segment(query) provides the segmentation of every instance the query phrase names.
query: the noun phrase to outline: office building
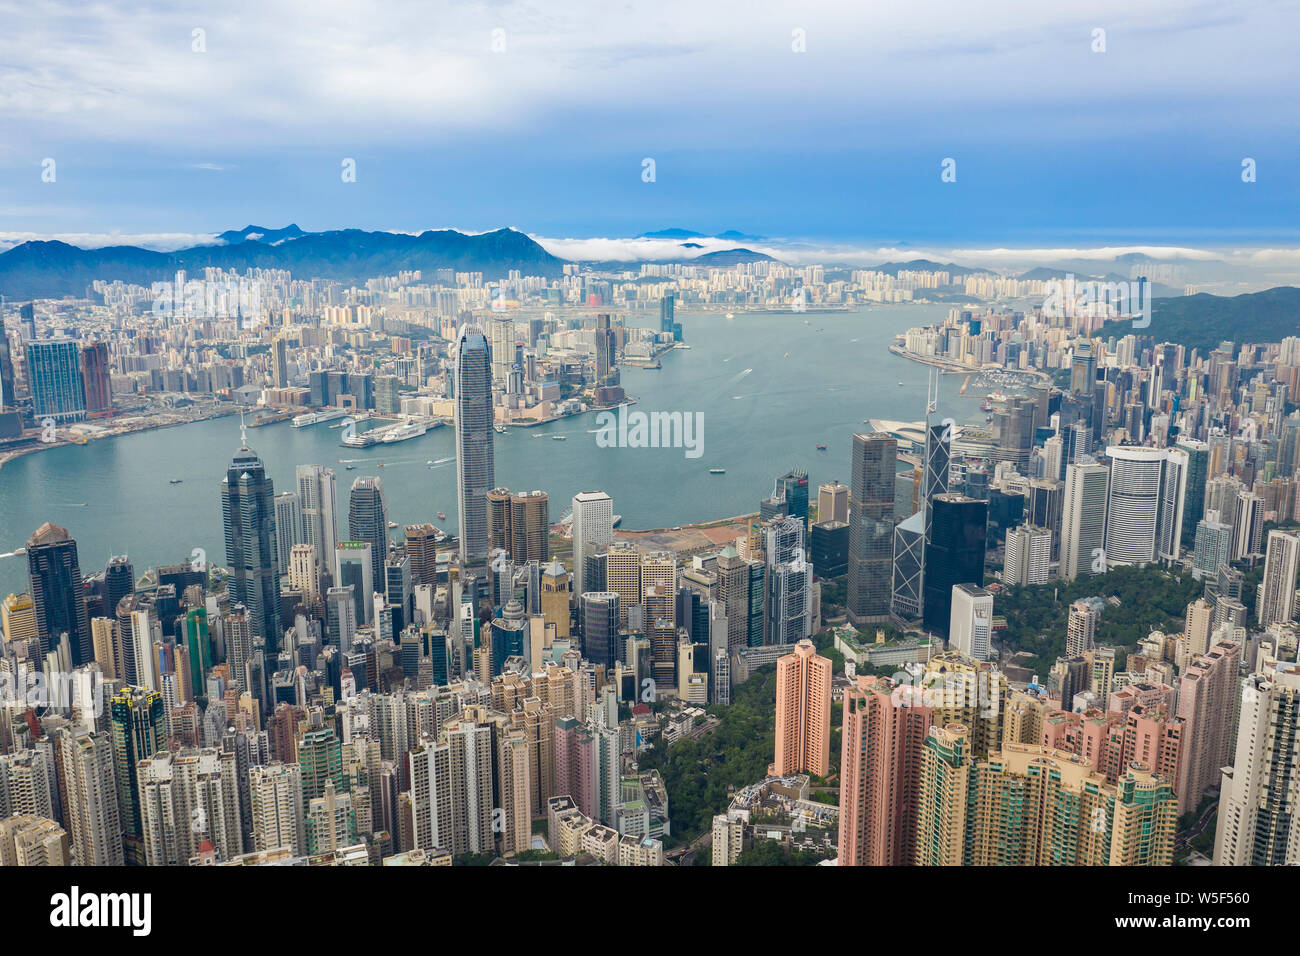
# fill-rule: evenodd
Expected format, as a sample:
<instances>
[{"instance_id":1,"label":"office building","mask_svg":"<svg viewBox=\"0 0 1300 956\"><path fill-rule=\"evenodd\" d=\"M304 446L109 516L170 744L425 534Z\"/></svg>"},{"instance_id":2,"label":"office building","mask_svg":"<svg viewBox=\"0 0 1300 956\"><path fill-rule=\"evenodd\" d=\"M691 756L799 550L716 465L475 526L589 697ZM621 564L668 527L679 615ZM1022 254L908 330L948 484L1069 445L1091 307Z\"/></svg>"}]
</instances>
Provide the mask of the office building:
<instances>
[{"instance_id":1,"label":"office building","mask_svg":"<svg viewBox=\"0 0 1300 956\"><path fill-rule=\"evenodd\" d=\"M896 472L897 439L884 433L853 435L852 474L850 489L850 541L847 578L847 607L850 621L856 625L887 620L890 612L893 557L893 537L894 485Z\"/></svg>"},{"instance_id":2,"label":"office building","mask_svg":"<svg viewBox=\"0 0 1300 956\"><path fill-rule=\"evenodd\" d=\"M226 551L226 565L229 571L227 586L232 604L245 606L254 633L263 639L268 658L274 660L279 650L281 639L278 562L273 485L260 458L247 445L242 440L221 483L221 492Z\"/></svg>"},{"instance_id":3,"label":"office building","mask_svg":"<svg viewBox=\"0 0 1300 956\"><path fill-rule=\"evenodd\" d=\"M26 551L30 591L42 658L57 646L65 634L72 655L71 666L79 666L93 660L93 642L83 588L76 542L64 528L46 521L28 540Z\"/></svg>"},{"instance_id":4,"label":"office building","mask_svg":"<svg viewBox=\"0 0 1300 956\"><path fill-rule=\"evenodd\" d=\"M951 649L978 661L988 660L991 651L993 595L982 587L971 584L959 584L953 586L951 600L951 613L948 644Z\"/></svg>"},{"instance_id":5,"label":"office building","mask_svg":"<svg viewBox=\"0 0 1300 956\"><path fill-rule=\"evenodd\" d=\"M492 385L495 365L486 337L478 326L466 323L457 337L454 393L456 436L457 495L460 528L459 553L463 565L480 564L490 557L487 494L495 487ZM507 367L511 362L508 354L498 357Z\"/></svg>"}]
</instances>

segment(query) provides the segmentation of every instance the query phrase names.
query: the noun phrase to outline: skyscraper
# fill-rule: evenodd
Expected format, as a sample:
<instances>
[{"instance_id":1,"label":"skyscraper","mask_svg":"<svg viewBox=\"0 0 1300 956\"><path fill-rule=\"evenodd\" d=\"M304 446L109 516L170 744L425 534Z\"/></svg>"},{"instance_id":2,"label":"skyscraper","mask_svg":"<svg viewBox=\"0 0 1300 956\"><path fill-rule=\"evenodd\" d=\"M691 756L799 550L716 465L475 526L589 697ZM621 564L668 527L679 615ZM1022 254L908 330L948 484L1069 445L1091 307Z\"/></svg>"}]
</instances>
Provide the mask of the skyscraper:
<instances>
[{"instance_id":1,"label":"skyscraper","mask_svg":"<svg viewBox=\"0 0 1300 956\"><path fill-rule=\"evenodd\" d=\"M832 662L818 655L812 641L805 639L794 645L793 652L777 659L776 685L775 744L775 771L778 777L803 772L825 777L830 771L829 752Z\"/></svg>"},{"instance_id":2,"label":"skyscraper","mask_svg":"<svg viewBox=\"0 0 1300 956\"><path fill-rule=\"evenodd\" d=\"M336 480L334 472L330 469L319 465L310 464L297 466L296 474L303 529L303 541L314 546L319 560L327 564L327 569L332 576L336 571L333 562L334 551L340 539L338 525Z\"/></svg>"},{"instance_id":3,"label":"skyscraper","mask_svg":"<svg viewBox=\"0 0 1300 956\"><path fill-rule=\"evenodd\" d=\"M297 492L290 491L276 494L274 500L277 536L277 565L283 575L289 572L292 548L303 542L302 519Z\"/></svg>"},{"instance_id":4,"label":"skyscraper","mask_svg":"<svg viewBox=\"0 0 1300 956\"><path fill-rule=\"evenodd\" d=\"M580 596L583 658L595 664L598 668L607 669L613 667L620 656L618 652L619 630L619 594L612 592L587 592Z\"/></svg>"},{"instance_id":5,"label":"skyscraper","mask_svg":"<svg viewBox=\"0 0 1300 956\"><path fill-rule=\"evenodd\" d=\"M1004 566L1002 578L1006 584L1021 586L1045 583L1050 577L1052 532L1028 524L1007 531Z\"/></svg>"},{"instance_id":6,"label":"skyscraper","mask_svg":"<svg viewBox=\"0 0 1300 956\"><path fill-rule=\"evenodd\" d=\"M927 543L924 554L923 589L923 624L926 630L944 636L948 635L953 587L959 584L983 585L988 503L959 494L938 494L932 501L931 539Z\"/></svg>"},{"instance_id":7,"label":"skyscraper","mask_svg":"<svg viewBox=\"0 0 1300 956\"><path fill-rule=\"evenodd\" d=\"M1188 458L1187 453L1176 449L1117 446L1109 446L1107 452L1111 469L1106 525L1105 555L1108 566L1146 563L1158 560L1177 560L1181 536Z\"/></svg>"},{"instance_id":8,"label":"skyscraper","mask_svg":"<svg viewBox=\"0 0 1300 956\"><path fill-rule=\"evenodd\" d=\"M1296 740L1300 738L1300 666L1268 659L1260 673L1251 674L1242 682L1235 749L1231 763L1222 768L1214 860L1219 866L1253 866L1294 865L1300 863L1300 838L1295 825L1295 808L1300 800L1300 778L1295 769Z\"/></svg>"},{"instance_id":9,"label":"skyscraper","mask_svg":"<svg viewBox=\"0 0 1300 956\"><path fill-rule=\"evenodd\" d=\"M108 343L103 341L94 341L86 344L81 350L81 371L87 413L107 412L112 406L111 377Z\"/></svg>"},{"instance_id":10,"label":"skyscraper","mask_svg":"<svg viewBox=\"0 0 1300 956\"><path fill-rule=\"evenodd\" d=\"M957 584L952 590L949 636L949 647L977 661L987 660L990 655L990 645L992 633L993 595L983 587L970 584Z\"/></svg>"},{"instance_id":11,"label":"skyscraper","mask_svg":"<svg viewBox=\"0 0 1300 956\"><path fill-rule=\"evenodd\" d=\"M67 634L73 667L93 661L93 642L83 588L76 542L64 528L46 521L27 541L27 554L29 581L42 657L57 645L62 635Z\"/></svg>"},{"instance_id":12,"label":"skyscraper","mask_svg":"<svg viewBox=\"0 0 1300 956\"><path fill-rule=\"evenodd\" d=\"M590 589L586 580L585 561L587 556L603 552L613 541L613 504L609 494L599 491L577 493L572 499L572 544L575 593L579 595Z\"/></svg>"},{"instance_id":13,"label":"skyscraper","mask_svg":"<svg viewBox=\"0 0 1300 956\"><path fill-rule=\"evenodd\" d=\"M1106 512L1110 474L1109 469L1093 460L1087 459L1067 466L1062 513L1060 543L1060 577L1071 581L1081 574L1097 573L1104 570L1104 564L1099 561L1105 541Z\"/></svg>"},{"instance_id":14,"label":"skyscraper","mask_svg":"<svg viewBox=\"0 0 1300 956\"><path fill-rule=\"evenodd\" d=\"M495 487L494 463L492 385L493 375L492 352L479 326L467 324L461 328L456 345L455 404L458 509L460 528L459 551L462 564L469 565L483 562L489 555L489 531L486 495Z\"/></svg>"},{"instance_id":15,"label":"skyscraper","mask_svg":"<svg viewBox=\"0 0 1300 956\"><path fill-rule=\"evenodd\" d=\"M838 845L840 866L908 865L915 852L915 823L917 814L921 748L932 720L932 711L916 688L895 688L891 681L868 676L857 676L856 685L845 689L842 722L841 795Z\"/></svg>"},{"instance_id":16,"label":"skyscraper","mask_svg":"<svg viewBox=\"0 0 1300 956\"><path fill-rule=\"evenodd\" d=\"M1209 445L1204 442L1188 438L1178 440L1175 447L1187 454L1187 473L1183 521L1181 531L1181 542L1183 547L1190 549L1195 545L1196 525L1204 513L1205 492L1209 471Z\"/></svg>"},{"instance_id":17,"label":"skyscraper","mask_svg":"<svg viewBox=\"0 0 1300 956\"><path fill-rule=\"evenodd\" d=\"M1295 619L1294 609L1296 599L1297 577L1300 572L1300 535L1278 530L1271 530L1268 535L1264 571L1257 602L1257 617L1260 628L1266 628L1273 624L1291 624Z\"/></svg>"},{"instance_id":18,"label":"skyscraper","mask_svg":"<svg viewBox=\"0 0 1300 956\"><path fill-rule=\"evenodd\" d=\"M850 499L850 541L847 584L847 607L850 620L856 624L886 620L890 612L893 537L894 485L896 472L897 440L885 433L854 434Z\"/></svg>"},{"instance_id":19,"label":"skyscraper","mask_svg":"<svg viewBox=\"0 0 1300 956\"><path fill-rule=\"evenodd\" d=\"M847 523L849 515L849 487L834 481L819 486L818 493L818 522L834 521Z\"/></svg>"},{"instance_id":20,"label":"skyscraper","mask_svg":"<svg viewBox=\"0 0 1300 956\"><path fill-rule=\"evenodd\" d=\"M86 399L82 374L80 348L74 339L61 338L31 341L27 347L27 380L32 399L33 413L38 420L49 418L60 424L85 419Z\"/></svg>"},{"instance_id":21,"label":"skyscraper","mask_svg":"<svg viewBox=\"0 0 1300 956\"><path fill-rule=\"evenodd\" d=\"M809 484L807 472L803 469L793 468L777 478L774 496L783 495L786 502L786 514L801 519L806 532L809 520Z\"/></svg>"},{"instance_id":22,"label":"skyscraper","mask_svg":"<svg viewBox=\"0 0 1300 956\"><path fill-rule=\"evenodd\" d=\"M136 687L126 687L112 697L110 714L119 817L121 822L124 859L127 865L146 865L145 850L143 839L143 822L137 770L139 763L165 747L166 735L163 698L159 693Z\"/></svg>"},{"instance_id":23,"label":"skyscraper","mask_svg":"<svg viewBox=\"0 0 1300 956\"><path fill-rule=\"evenodd\" d=\"M281 638L278 566L273 483L266 473L261 459L242 440L221 484L227 567L230 575L227 585L232 603L243 604L247 610L254 633L264 638L268 659L273 661L278 653Z\"/></svg>"},{"instance_id":24,"label":"skyscraper","mask_svg":"<svg viewBox=\"0 0 1300 956\"><path fill-rule=\"evenodd\" d=\"M384 565L388 552L387 521L387 509L382 480L377 477L358 477L352 485L349 501L349 539L355 542L368 542L371 546L371 579L381 591L385 580Z\"/></svg>"}]
</instances>

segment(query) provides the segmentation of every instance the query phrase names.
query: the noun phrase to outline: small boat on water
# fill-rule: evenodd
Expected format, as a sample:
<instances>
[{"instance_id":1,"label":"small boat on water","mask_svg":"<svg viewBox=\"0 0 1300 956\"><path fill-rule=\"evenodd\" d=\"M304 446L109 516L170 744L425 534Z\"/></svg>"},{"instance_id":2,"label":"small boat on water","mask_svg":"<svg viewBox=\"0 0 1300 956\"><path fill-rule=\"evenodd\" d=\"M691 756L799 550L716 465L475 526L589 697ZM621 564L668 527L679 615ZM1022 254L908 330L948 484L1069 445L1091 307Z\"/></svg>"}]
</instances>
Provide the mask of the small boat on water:
<instances>
[{"instance_id":1,"label":"small boat on water","mask_svg":"<svg viewBox=\"0 0 1300 956\"><path fill-rule=\"evenodd\" d=\"M432 460L429 460L425 463L429 466L432 466L436 463Z\"/></svg>"},{"instance_id":2,"label":"small boat on water","mask_svg":"<svg viewBox=\"0 0 1300 956\"><path fill-rule=\"evenodd\" d=\"M436 513L438 518L441 520L446 520L446 514L440 511Z\"/></svg>"},{"instance_id":3,"label":"small boat on water","mask_svg":"<svg viewBox=\"0 0 1300 956\"><path fill-rule=\"evenodd\" d=\"M709 474L725 474L725 468L716 467L709 469Z\"/></svg>"},{"instance_id":4,"label":"small boat on water","mask_svg":"<svg viewBox=\"0 0 1300 956\"><path fill-rule=\"evenodd\" d=\"M816 444L816 449L820 451L827 451L827 445L823 443Z\"/></svg>"},{"instance_id":5,"label":"small boat on water","mask_svg":"<svg viewBox=\"0 0 1300 956\"><path fill-rule=\"evenodd\" d=\"M183 479L170 479L168 484L178 484L182 483Z\"/></svg>"},{"instance_id":6,"label":"small boat on water","mask_svg":"<svg viewBox=\"0 0 1300 956\"><path fill-rule=\"evenodd\" d=\"M398 527L398 523L394 521L389 521L387 525L389 529L394 529Z\"/></svg>"},{"instance_id":7,"label":"small boat on water","mask_svg":"<svg viewBox=\"0 0 1300 956\"><path fill-rule=\"evenodd\" d=\"M554 440L566 440L567 436L563 435L553 435L550 437Z\"/></svg>"},{"instance_id":8,"label":"small boat on water","mask_svg":"<svg viewBox=\"0 0 1300 956\"><path fill-rule=\"evenodd\" d=\"M494 426L494 431L498 434L505 434L506 430L505 426L498 424Z\"/></svg>"}]
</instances>

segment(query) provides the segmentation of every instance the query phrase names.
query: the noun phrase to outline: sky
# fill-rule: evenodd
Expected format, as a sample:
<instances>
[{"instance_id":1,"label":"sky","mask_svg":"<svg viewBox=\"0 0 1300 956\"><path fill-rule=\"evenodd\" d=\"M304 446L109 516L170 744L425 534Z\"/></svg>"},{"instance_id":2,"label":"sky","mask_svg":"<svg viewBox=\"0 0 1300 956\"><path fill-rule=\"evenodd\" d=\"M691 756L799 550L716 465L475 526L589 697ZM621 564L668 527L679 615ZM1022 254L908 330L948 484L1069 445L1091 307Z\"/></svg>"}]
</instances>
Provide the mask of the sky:
<instances>
[{"instance_id":1,"label":"sky","mask_svg":"<svg viewBox=\"0 0 1300 956\"><path fill-rule=\"evenodd\" d=\"M904 4L550 0L546 2L119 2L0 2L0 244L53 235L87 245L118 239L171 249L246 225L399 230L520 228L555 250L626 248L626 238L673 226L714 234L731 229L808 251L929 252L1167 247L1295 257L1300 245L1300 137L1297 133L1300 7L1296 2L917 0ZM356 181L344 182L345 161L353 160ZM1253 160L1254 182L1242 181L1246 160ZM942 180L947 159L956 181Z\"/></svg>"}]
</instances>

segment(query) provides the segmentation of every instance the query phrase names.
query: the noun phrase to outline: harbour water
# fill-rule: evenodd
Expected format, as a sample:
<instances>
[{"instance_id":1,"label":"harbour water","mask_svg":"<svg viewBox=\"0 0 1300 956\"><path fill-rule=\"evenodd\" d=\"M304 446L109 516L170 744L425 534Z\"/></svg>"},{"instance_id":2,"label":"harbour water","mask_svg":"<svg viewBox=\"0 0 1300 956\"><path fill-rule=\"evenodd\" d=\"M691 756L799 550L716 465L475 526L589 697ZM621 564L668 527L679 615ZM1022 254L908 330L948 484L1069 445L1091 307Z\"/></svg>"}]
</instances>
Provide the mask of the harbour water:
<instances>
[{"instance_id":1,"label":"harbour water","mask_svg":"<svg viewBox=\"0 0 1300 956\"><path fill-rule=\"evenodd\" d=\"M927 367L889 353L894 334L906 328L942 320L949 307L939 305L893 305L843 313L679 314L688 348L665 354L661 370L622 368L622 383L640 412L702 413L702 455L690 459L683 448L603 447L597 444L598 417L592 413L495 436L496 484L518 490L543 489L551 496L551 520L558 520L576 491L600 489L610 493L626 529L669 527L756 511L777 475L794 466L808 470L813 498L820 482L850 479L851 435L869 429L863 419L919 420L924 414ZM239 418L229 417L58 448L24 456L0 468L0 553L12 552L45 520L65 526L78 541L83 574L102 568L112 554L130 554L138 574L153 565L186 561L197 547L217 563L225 562L219 484L239 438ZM428 521L456 533L454 427L442 427L409 441L360 449L344 448L330 422L296 429L288 421L249 430L249 444L263 458L277 490L293 490L296 464L321 463L336 469L342 530L346 531L347 493L354 478L373 474L383 478L390 520L403 524ZM962 423L983 421L976 389L959 396L963 375L943 375L940 412ZM0 558L0 595L27 589L25 558Z\"/></svg>"}]
</instances>

